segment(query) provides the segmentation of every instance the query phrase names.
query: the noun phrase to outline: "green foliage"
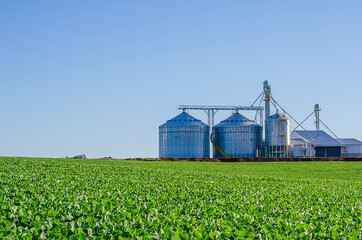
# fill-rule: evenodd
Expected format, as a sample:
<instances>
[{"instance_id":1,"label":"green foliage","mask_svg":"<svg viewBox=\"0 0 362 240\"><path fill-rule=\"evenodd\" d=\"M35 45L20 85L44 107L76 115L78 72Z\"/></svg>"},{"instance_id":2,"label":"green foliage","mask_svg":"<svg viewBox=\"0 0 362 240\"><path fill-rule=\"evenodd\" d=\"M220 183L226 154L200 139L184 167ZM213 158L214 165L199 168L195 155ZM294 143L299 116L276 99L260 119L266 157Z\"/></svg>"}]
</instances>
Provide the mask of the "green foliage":
<instances>
[{"instance_id":1,"label":"green foliage","mask_svg":"<svg viewBox=\"0 0 362 240\"><path fill-rule=\"evenodd\" d=\"M57 239L61 238L78 239L242 239L362 239L362 162L319 162L297 163L221 163L130 161L105 160L41 159L0 157L0 238L31 239Z\"/></svg>"}]
</instances>

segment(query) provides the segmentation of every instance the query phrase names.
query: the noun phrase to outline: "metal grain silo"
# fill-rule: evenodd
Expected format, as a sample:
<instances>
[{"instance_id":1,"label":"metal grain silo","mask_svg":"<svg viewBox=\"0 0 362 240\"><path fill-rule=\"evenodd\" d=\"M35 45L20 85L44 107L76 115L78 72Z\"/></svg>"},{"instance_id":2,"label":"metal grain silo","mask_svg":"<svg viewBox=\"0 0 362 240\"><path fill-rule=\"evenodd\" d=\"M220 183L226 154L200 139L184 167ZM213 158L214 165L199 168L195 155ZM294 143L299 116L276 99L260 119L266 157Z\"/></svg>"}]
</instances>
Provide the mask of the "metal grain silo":
<instances>
[{"instance_id":1,"label":"metal grain silo","mask_svg":"<svg viewBox=\"0 0 362 240\"><path fill-rule=\"evenodd\" d=\"M165 123L159 127L159 158L208 158L210 154L209 139L210 127L201 121L192 116L185 112L183 112Z\"/></svg>"},{"instance_id":2,"label":"metal grain silo","mask_svg":"<svg viewBox=\"0 0 362 240\"><path fill-rule=\"evenodd\" d=\"M290 144L290 122L288 118L284 115L277 113L266 119L265 123L268 133L266 133L266 147L267 157L288 157L288 147Z\"/></svg>"},{"instance_id":3,"label":"metal grain silo","mask_svg":"<svg viewBox=\"0 0 362 240\"><path fill-rule=\"evenodd\" d=\"M218 158L229 157L261 157L262 139L262 128L260 125L238 113L233 113L232 116L222 121L218 124L213 127L212 140L214 147L214 157Z\"/></svg>"}]
</instances>

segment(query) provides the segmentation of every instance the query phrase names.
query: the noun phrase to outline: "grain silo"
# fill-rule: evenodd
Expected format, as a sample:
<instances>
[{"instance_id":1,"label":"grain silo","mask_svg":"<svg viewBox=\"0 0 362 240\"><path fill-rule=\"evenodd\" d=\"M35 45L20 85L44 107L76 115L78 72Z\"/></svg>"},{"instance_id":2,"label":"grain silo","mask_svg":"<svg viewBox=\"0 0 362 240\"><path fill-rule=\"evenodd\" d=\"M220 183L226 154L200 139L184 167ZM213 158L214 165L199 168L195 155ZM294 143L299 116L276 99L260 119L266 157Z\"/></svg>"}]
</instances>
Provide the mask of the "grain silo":
<instances>
[{"instance_id":1,"label":"grain silo","mask_svg":"<svg viewBox=\"0 0 362 240\"><path fill-rule=\"evenodd\" d=\"M159 158L208 158L210 154L209 139L210 127L204 123L200 120L192 116L185 112L182 113L173 118L169 120L165 123L159 126Z\"/></svg>"},{"instance_id":2,"label":"grain silo","mask_svg":"<svg viewBox=\"0 0 362 240\"><path fill-rule=\"evenodd\" d=\"M266 119L265 124L266 134L266 151L268 155L267 157L288 157L288 148L290 145L290 121L285 117L287 116L277 113Z\"/></svg>"},{"instance_id":3,"label":"grain silo","mask_svg":"<svg viewBox=\"0 0 362 240\"><path fill-rule=\"evenodd\" d=\"M218 158L231 157L261 157L262 139L262 127L255 122L250 120L237 112L230 117L220 122L220 123L213 127L212 140L214 147L214 157Z\"/></svg>"}]
</instances>

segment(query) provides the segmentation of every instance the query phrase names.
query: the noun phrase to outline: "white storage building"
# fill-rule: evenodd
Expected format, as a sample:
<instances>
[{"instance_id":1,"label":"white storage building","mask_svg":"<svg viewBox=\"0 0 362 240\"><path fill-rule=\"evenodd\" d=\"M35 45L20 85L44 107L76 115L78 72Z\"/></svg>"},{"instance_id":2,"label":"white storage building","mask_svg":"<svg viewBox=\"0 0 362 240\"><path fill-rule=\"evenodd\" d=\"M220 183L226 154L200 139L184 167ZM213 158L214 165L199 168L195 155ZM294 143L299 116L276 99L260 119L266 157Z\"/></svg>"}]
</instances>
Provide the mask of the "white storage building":
<instances>
[{"instance_id":1,"label":"white storage building","mask_svg":"<svg viewBox=\"0 0 362 240\"><path fill-rule=\"evenodd\" d=\"M302 130L300 131L294 131L291 135L291 143L293 146L293 156L296 157L341 157L342 147L342 143L329 135L325 132L321 130L318 131L314 130Z\"/></svg>"},{"instance_id":2,"label":"white storage building","mask_svg":"<svg viewBox=\"0 0 362 240\"><path fill-rule=\"evenodd\" d=\"M342 157L351 158L358 157L362 157L362 142L356 139L352 138L341 138L343 139L339 139L343 145L342 152Z\"/></svg>"}]
</instances>

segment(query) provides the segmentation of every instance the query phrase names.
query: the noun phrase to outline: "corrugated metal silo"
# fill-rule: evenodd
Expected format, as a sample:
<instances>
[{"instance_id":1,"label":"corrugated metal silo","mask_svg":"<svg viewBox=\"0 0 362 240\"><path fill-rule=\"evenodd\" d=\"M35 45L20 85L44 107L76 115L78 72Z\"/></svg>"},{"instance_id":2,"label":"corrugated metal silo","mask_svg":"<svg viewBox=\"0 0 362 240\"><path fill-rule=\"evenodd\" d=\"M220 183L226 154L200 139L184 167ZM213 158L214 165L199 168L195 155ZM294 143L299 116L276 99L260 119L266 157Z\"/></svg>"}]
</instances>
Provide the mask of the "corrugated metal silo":
<instances>
[{"instance_id":1,"label":"corrugated metal silo","mask_svg":"<svg viewBox=\"0 0 362 240\"><path fill-rule=\"evenodd\" d=\"M290 146L290 122L288 118L284 115L277 113L267 118L265 122L266 128L269 132L265 135L267 136L266 143L268 157L288 157L288 146Z\"/></svg>"},{"instance_id":2,"label":"corrugated metal silo","mask_svg":"<svg viewBox=\"0 0 362 240\"><path fill-rule=\"evenodd\" d=\"M218 124L213 127L212 139L214 146L214 157L218 158L231 157L261 157L262 137L262 128L260 125L238 113L233 113L232 116L222 121Z\"/></svg>"},{"instance_id":3,"label":"corrugated metal silo","mask_svg":"<svg viewBox=\"0 0 362 240\"><path fill-rule=\"evenodd\" d=\"M159 158L208 158L210 154L209 139L210 127L204 123L200 120L192 116L185 112L184 112L168 121L159 127Z\"/></svg>"}]
</instances>

